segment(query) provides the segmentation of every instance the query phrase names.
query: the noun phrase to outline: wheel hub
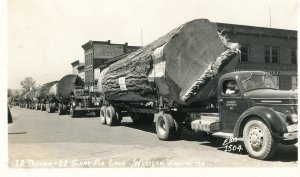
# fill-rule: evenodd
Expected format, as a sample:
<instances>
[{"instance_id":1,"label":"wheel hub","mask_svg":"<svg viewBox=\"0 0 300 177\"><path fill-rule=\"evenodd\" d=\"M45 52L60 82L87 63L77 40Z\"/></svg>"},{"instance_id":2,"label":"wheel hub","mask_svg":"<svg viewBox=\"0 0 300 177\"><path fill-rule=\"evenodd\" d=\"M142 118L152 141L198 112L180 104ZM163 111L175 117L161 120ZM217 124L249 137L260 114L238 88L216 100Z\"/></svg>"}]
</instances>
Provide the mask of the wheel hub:
<instances>
[{"instance_id":1,"label":"wheel hub","mask_svg":"<svg viewBox=\"0 0 300 177\"><path fill-rule=\"evenodd\" d=\"M249 134L249 141L251 145L254 149L261 149L263 144L263 134L262 130L257 127L254 127L250 129Z\"/></svg>"}]
</instances>

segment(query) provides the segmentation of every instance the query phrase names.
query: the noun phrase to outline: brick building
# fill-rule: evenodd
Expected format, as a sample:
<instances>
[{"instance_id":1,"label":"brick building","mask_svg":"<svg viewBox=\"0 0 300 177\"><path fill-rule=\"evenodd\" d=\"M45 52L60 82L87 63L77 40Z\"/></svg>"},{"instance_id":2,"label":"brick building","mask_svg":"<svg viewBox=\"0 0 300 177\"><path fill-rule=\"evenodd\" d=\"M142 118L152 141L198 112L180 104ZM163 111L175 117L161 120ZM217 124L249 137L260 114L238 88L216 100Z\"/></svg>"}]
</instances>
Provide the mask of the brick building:
<instances>
[{"instance_id":1,"label":"brick building","mask_svg":"<svg viewBox=\"0 0 300 177\"><path fill-rule=\"evenodd\" d=\"M112 44L109 39L108 41L90 41L83 45L81 46L84 50L85 62L85 86L91 89L95 88L96 84L97 84L98 74L100 74L100 71L99 66L104 64L104 62L119 56L135 51L141 47L135 46L128 46L128 43L122 44Z\"/></svg>"},{"instance_id":2,"label":"brick building","mask_svg":"<svg viewBox=\"0 0 300 177\"><path fill-rule=\"evenodd\" d=\"M231 24L217 23L217 25L222 34L228 36L231 42L236 42L241 44L241 53L240 60L235 69L237 71L262 70L272 74L276 80L280 89L287 90L292 89L297 87L297 31L291 30L268 28L249 26ZM110 41L90 41L81 46L83 47L85 56L85 64L84 68L85 74L85 82L87 87L93 88L96 84L100 68L107 65L112 61L124 57L129 53L140 48L136 46L128 46L128 44L111 44Z\"/></svg>"},{"instance_id":3,"label":"brick building","mask_svg":"<svg viewBox=\"0 0 300 177\"><path fill-rule=\"evenodd\" d=\"M85 65L84 63L80 63L80 62L81 61L77 60L71 63L72 67L72 74L75 74L82 78L84 81L85 77L85 72L84 67L85 69Z\"/></svg>"},{"instance_id":4,"label":"brick building","mask_svg":"<svg viewBox=\"0 0 300 177\"><path fill-rule=\"evenodd\" d=\"M297 87L297 31L281 29L267 28L248 26L228 24L221 23L217 23L219 30L223 34L227 35L231 42L238 42L241 46L241 55L239 63L237 65L235 70L239 71L252 70L260 70L265 71L272 74L276 79L280 89L287 90L292 89Z\"/></svg>"}]
</instances>

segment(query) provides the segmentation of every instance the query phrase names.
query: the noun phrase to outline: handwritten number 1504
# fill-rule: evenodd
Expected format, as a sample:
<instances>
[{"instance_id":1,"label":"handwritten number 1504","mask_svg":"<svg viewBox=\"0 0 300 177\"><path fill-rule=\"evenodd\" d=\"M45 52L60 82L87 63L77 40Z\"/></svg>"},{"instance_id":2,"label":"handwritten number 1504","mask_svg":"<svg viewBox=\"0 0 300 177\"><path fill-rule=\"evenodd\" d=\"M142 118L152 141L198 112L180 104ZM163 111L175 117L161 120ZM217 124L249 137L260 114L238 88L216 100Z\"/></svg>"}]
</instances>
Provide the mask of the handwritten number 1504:
<instances>
[{"instance_id":1,"label":"handwritten number 1504","mask_svg":"<svg viewBox=\"0 0 300 177\"><path fill-rule=\"evenodd\" d=\"M226 145L225 148L225 152L231 152L238 151L239 152L243 150L242 146L240 145L234 145L230 144L232 145Z\"/></svg>"}]
</instances>

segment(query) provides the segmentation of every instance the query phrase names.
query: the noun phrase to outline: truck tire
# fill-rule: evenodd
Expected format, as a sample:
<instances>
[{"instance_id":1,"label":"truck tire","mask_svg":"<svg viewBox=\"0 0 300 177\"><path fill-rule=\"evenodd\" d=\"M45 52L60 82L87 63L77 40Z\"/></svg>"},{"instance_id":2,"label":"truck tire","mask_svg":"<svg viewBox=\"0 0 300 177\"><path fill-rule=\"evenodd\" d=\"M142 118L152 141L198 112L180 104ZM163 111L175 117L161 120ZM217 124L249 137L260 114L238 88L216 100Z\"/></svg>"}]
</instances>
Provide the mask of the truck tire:
<instances>
[{"instance_id":1,"label":"truck tire","mask_svg":"<svg viewBox=\"0 0 300 177\"><path fill-rule=\"evenodd\" d=\"M63 104L62 105L62 113L63 115L67 114L67 105Z\"/></svg>"},{"instance_id":2,"label":"truck tire","mask_svg":"<svg viewBox=\"0 0 300 177\"><path fill-rule=\"evenodd\" d=\"M115 109L113 108L115 107L110 106L108 108L107 106L106 115L106 124L109 126L119 125L120 121L119 120L119 116Z\"/></svg>"},{"instance_id":3,"label":"truck tire","mask_svg":"<svg viewBox=\"0 0 300 177\"><path fill-rule=\"evenodd\" d=\"M249 154L250 157L262 160L270 158L273 154L275 150L276 146L276 143L273 138L269 129L265 124L265 123L258 119L250 119L246 124L243 130L243 134L244 144L246 149Z\"/></svg>"},{"instance_id":4,"label":"truck tire","mask_svg":"<svg viewBox=\"0 0 300 177\"><path fill-rule=\"evenodd\" d=\"M58 107L58 115L63 115L63 108L62 104L59 104Z\"/></svg>"},{"instance_id":5,"label":"truck tire","mask_svg":"<svg viewBox=\"0 0 300 177\"><path fill-rule=\"evenodd\" d=\"M46 105L45 104L41 104L41 111L45 111L46 109Z\"/></svg>"},{"instance_id":6,"label":"truck tire","mask_svg":"<svg viewBox=\"0 0 300 177\"><path fill-rule=\"evenodd\" d=\"M51 107L53 107L52 104L49 104L49 113L52 113L53 108Z\"/></svg>"},{"instance_id":7,"label":"truck tire","mask_svg":"<svg viewBox=\"0 0 300 177\"><path fill-rule=\"evenodd\" d=\"M100 120L101 124L105 125L106 123L106 113L107 107L105 106L101 106L100 111Z\"/></svg>"},{"instance_id":8,"label":"truck tire","mask_svg":"<svg viewBox=\"0 0 300 177\"><path fill-rule=\"evenodd\" d=\"M49 104L46 104L46 112L49 113L50 113L50 108Z\"/></svg>"},{"instance_id":9,"label":"truck tire","mask_svg":"<svg viewBox=\"0 0 300 177\"><path fill-rule=\"evenodd\" d=\"M176 129L176 125L174 120L172 116L172 115L169 114L159 113L156 123L156 132L159 139L162 140L166 141L170 140L174 140L178 137L178 133Z\"/></svg>"},{"instance_id":10,"label":"truck tire","mask_svg":"<svg viewBox=\"0 0 300 177\"><path fill-rule=\"evenodd\" d=\"M77 116L76 112L73 107L73 105L71 105L70 108L70 117L74 118L75 117Z\"/></svg>"}]
</instances>

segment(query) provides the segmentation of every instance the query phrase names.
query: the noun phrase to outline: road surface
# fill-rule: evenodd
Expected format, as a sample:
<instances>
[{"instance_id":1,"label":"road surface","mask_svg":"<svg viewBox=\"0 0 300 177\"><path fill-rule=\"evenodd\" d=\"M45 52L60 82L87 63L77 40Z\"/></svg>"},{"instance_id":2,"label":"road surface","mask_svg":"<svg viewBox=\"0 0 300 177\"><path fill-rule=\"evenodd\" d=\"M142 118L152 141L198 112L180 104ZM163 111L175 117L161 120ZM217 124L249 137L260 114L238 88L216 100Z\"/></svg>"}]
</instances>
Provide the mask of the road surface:
<instances>
[{"instance_id":1,"label":"road surface","mask_svg":"<svg viewBox=\"0 0 300 177\"><path fill-rule=\"evenodd\" d=\"M287 146L279 145L275 157L268 161L265 161L253 159L248 156L245 151L240 149L241 142L230 143L232 148L236 147L234 152L225 152L224 139L208 138L199 133L192 132L188 130L184 129L179 141L160 141L157 137L154 124L151 126L134 126L130 118L124 118L120 126L110 127L100 124L99 118L91 116L87 116L80 118L72 118L68 115L59 116L57 113L48 113L44 111L32 110L16 107L10 108L13 118L13 123L8 126L9 167L12 168L89 168L126 167L131 167L135 168L140 167L297 167L298 145Z\"/></svg>"}]
</instances>

